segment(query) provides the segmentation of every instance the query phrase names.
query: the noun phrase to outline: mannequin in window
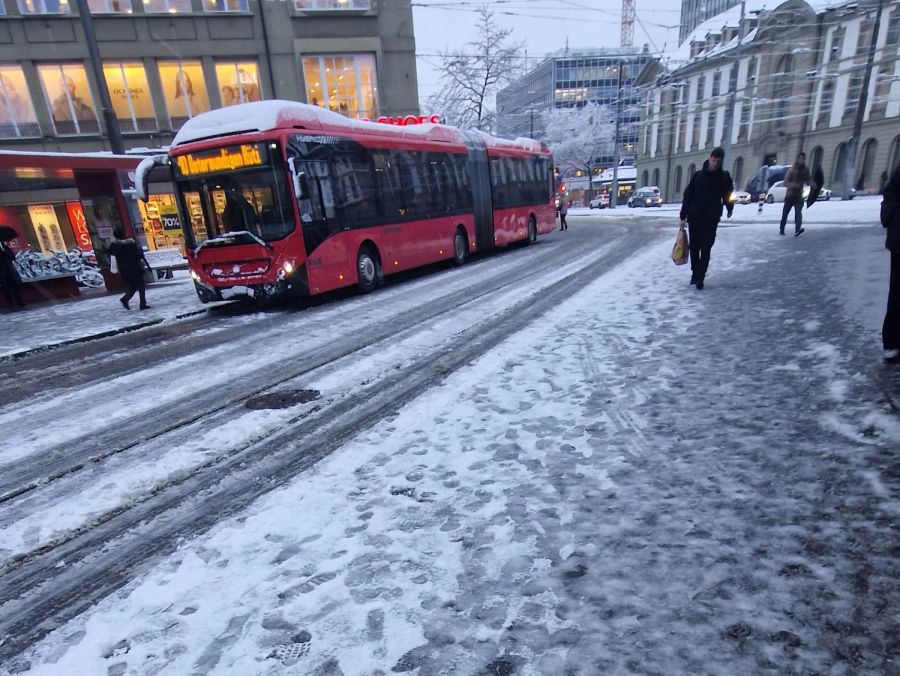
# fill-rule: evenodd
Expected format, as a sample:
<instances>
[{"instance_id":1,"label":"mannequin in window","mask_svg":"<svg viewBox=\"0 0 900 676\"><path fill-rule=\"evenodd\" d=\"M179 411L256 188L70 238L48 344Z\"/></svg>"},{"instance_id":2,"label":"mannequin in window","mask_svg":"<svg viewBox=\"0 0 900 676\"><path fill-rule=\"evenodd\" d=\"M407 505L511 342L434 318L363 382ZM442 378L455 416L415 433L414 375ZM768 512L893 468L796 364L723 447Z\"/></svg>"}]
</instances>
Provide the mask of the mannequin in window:
<instances>
[{"instance_id":1,"label":"mannequin in window","mask_svg":"<svg viewBox=\"0 0 900 676\"><path fill-rule=\"evenodd\" d=\"M6 75L1 75L0 80L5 98L0 95L0 123L11 123L14 121L18 123L26 122L30 116L28 101L21 95L15 86Z\"/></svg>"},{"instance_id":2,"label":"mannequin in window","mask_svg":"<svg viewBox=\"0 0 900 676\"><path fill-rule=\"evenodd\" d=\"M75 119L82 120L96 120L96 116L92 108L86 104L82 98L77 96L75 83L71 77L67 75L62 77L60 82L61 88L61 92L53 102L53 117L55 121L73 121L72 112L74 111Z\"/></svg>"}]
</instances>

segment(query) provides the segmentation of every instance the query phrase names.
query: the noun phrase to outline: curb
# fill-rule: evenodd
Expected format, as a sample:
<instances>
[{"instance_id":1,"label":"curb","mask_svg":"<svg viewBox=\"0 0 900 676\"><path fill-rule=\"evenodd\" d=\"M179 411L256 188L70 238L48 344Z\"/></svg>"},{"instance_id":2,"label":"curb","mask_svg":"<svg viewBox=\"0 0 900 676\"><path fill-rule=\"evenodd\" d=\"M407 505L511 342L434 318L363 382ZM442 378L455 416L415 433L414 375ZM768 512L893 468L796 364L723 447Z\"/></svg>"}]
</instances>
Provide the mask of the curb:
<instances>
[{"instance_id":1,"label":"curb","mask_svg":"<svg viewBox=\"0 0 900 676\"><path fill-rule=\"evenodd\" d=\"M132 332L164 323L168 321L174 321L206 313L207 309L202 309L179 314L173 317L161 318L119 328L82 336L21 351L0 356L0 363L15 361L38 353L45 352L72 345L86 343Z\"/></svg>"}]
</instances>

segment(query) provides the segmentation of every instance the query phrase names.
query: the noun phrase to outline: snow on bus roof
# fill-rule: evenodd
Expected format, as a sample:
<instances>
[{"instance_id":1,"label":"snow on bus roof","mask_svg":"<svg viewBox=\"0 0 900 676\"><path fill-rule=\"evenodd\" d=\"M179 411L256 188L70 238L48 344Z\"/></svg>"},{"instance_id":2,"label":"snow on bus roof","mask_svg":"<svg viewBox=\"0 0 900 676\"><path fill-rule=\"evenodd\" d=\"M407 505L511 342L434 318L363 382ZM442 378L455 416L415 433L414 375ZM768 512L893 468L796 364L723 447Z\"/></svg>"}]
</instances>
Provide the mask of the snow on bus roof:
<instances>
[{"instance_id":1,"label":"snow on bus roof","mask_svg":"<svg viewBox=\"0 0 900 676\"><path fill-rule=\"evenodd\" d=\"M317 106L296 102L280 100L270 100L236 105L203 113L192 118L183 125L173 140L172 146L234 134L268 131L273 129L300 128L312 131L327 132L349 131L356 133L463 144L465 140L463 133L455 127L430 123L400 126L351 119ZM501 148L516 148L537 152L541 151L541 144L531 139L518 139L511 141L497 138L481 132L487 146Z\"/></svg>"}]
</instances>

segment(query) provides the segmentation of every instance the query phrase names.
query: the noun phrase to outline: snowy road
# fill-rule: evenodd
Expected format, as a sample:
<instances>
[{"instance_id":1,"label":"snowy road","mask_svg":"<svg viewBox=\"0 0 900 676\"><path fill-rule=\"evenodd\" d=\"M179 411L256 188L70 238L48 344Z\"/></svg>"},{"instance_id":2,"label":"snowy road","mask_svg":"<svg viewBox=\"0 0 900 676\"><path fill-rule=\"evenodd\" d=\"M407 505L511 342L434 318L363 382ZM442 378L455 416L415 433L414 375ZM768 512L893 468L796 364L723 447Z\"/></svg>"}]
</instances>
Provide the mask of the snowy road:
<instances>
[{"instance_id":1,"label":"snowy road","mask_svg":"<svg viewBox=\"0 0 900 676\"><path fill-rule=\"evenodd\" d=\"M887 271L873 207L863 200L809 212L809 234L798 240L773 236L771 209L760 222L745 208L720 231L706 290L689 289L686 272L668 263L672 210L571 216L569 232L463 270L415 278L373 296L294 312L214 318L175 337L171 345L149 345L135 333L137 350L163 350L146 370L117 357L95 383L89 376L33 400L26 387L16 408L29 424L15 425L11 406L0 411L16 442L5 446L0 461L17 474L0 509L4 566L0 590L0 647L8 672L149 674L600 673L891 673L897 671L900 591L898 373L878 363L877 330ZM13 497L10 489L41 476L50 461L142 413L152 431L193 408L204 413L219 388L234 404ZM278 411L246 411L240 397L264 387L267 378L284 389L315 388L319 399ZM373 344L333 346L327 337L366 334ZM66 424L64 412L82 409L98 413ZM255 357L278 363L257 379ZM193 384L177 380L188 367L204 375ZM54 624L97 601L95 606L54 630ZM471 304L451 299L484 290ZM240 386L227 386L229 374L240 374ZM34 647L12 656L50 630Z\"/></svg>"}]
</instances>

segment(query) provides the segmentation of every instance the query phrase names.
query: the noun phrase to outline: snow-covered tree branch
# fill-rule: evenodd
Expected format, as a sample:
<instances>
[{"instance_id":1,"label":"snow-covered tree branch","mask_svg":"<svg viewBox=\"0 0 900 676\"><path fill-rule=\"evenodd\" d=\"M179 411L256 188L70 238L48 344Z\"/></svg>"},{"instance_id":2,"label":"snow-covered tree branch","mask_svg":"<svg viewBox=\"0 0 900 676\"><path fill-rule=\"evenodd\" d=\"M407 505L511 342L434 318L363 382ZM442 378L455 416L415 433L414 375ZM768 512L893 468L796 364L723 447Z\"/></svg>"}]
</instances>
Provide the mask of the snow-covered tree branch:
<instances>
[{"instance_id":1,"label":"snow-covered tree branch","mask_svg":"<svg viewBox=\"0 0 900 676\"><path fill-rule=\"evenodd\" d=\"M574 109L554 109L543 114L544 140L551 146L555 163L567 173L582 170L589 174L597 157L604 155L611 155L614 151L614 140L615 126L614 113L608 107L593 103L589 103L582 108Z\"/></svg>"}]
</instances>

